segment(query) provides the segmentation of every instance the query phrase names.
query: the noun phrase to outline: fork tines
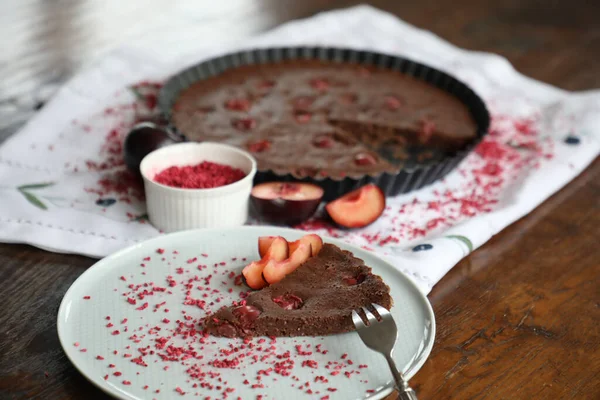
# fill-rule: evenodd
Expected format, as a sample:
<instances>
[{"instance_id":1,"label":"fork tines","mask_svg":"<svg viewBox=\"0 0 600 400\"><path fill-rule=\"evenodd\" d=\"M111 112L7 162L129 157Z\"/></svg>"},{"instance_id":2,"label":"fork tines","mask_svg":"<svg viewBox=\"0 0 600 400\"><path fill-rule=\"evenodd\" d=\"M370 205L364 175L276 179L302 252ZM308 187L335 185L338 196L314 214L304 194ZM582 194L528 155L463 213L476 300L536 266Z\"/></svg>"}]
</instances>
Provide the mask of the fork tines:
<instances>
[{"instance_id":1,"label":"fork tines","mask_svg":"<svg viewBox=\"0 0 600 400\"><path fill-rule=\"evenodd\" d=\"M370 311L367 307L363 307L359 309L352 311L352 316L354 324L358 327L359 325L368 326L381 321L386 313L389 313L385 308L379 305L373 303L371 306L374 310L375 314ZM365 318L362 317L364 314Z\"/></svg>"}]
</instances>

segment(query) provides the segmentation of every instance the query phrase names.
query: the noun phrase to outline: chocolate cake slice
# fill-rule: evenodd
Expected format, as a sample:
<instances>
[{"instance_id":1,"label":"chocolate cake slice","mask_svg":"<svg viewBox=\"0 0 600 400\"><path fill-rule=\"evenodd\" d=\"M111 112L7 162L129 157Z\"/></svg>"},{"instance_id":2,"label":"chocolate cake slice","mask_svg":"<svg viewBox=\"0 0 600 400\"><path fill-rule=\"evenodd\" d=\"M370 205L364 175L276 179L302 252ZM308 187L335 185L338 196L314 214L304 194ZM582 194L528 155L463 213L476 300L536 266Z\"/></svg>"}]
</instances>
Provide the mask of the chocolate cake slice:
<instances>
[{"instance_id":1,"label":"chocolate cake slice","mask_svg":"<svg viewBox=\"0 0 600 400\"><path fill-rule=\"evenodd\" d=\"M332 244L324 244L318 255L311 258L279 282L250 294L246 300L245 304L222 308L204 320L205 331L215 336L232 337L275 336L318 336L336 334L354 330L351 315L351 310L376 303L390 310L392 303L389 287L360 259Z\"/></svg>"}]
</instances>

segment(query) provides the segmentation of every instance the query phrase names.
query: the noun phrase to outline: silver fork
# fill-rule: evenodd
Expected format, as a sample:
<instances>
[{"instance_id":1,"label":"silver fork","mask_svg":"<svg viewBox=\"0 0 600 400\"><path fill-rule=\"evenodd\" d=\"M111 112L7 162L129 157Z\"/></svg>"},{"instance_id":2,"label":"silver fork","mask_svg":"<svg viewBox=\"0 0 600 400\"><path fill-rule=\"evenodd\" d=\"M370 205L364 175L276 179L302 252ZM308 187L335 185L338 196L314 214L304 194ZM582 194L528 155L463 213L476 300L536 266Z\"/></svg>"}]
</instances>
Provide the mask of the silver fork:
<instances>
[{"instance_id":1,"label":"silver fork","mask_svg":"<svg viewBox=\"0 0 600 400\"><path fill-rule=\"evenodd\" d=\"M376 304L372 304L372 306L379 315L379 319L374 315L365 307L352 311L352 319L358 333L364 344L369 348L384 355L391 371L399 393L398 400L417 400L416 394L412 388L410 388L402 373L398 370L392 357L394 346L398 335L397 328L392 316L386 308ZM362 309L367 319L365 323L359 313Z\"/></svg>"}]
</instances>

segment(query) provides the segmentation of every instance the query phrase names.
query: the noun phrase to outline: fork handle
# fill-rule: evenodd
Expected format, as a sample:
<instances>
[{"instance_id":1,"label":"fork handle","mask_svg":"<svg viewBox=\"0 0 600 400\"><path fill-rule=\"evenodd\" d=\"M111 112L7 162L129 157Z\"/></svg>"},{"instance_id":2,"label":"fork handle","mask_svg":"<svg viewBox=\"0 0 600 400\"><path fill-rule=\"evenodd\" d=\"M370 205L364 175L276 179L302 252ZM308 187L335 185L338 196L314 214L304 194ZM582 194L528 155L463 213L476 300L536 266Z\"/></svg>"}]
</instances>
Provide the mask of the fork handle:
<instances>
[{"instance_id":1,"label":"fork handle","mask_svg":"<svg viewBox=\"0 0 600 400\"><path fill-rule=\"evenodd\" d=\"M403 389L399 389L399 394L397 398L397 400L418 400L416 394L413 389L407 386L407 387Z\"/></svg>"},{"instance_id":2,"label":"fork handle","mask_svg":"<svg viewBox=\"0 0 600 400\"><path fill-rule=\"evenodd\" d=\"M388 363L389 367L391 371L397 387L399 394L397 400L418 400L416 394L412 388L411 389L403 376L398 370L390 354L385 357Z\"/></svg>"}]
</instances>

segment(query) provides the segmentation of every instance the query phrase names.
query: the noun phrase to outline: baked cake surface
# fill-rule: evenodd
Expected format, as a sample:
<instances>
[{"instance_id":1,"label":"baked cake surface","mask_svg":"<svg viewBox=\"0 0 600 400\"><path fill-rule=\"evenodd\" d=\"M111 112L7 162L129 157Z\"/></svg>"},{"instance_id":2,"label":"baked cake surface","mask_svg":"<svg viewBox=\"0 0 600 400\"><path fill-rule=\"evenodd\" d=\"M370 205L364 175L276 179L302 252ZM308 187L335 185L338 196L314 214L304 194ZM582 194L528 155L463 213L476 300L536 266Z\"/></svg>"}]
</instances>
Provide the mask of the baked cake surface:
<instances>
[{"instance_id":1,"label":"baked cake surface","mask_svg":"<svg viewBox=\"0 0 600 400\"><path fill-rule=\"evenodd\" d=\"M393 306L389 287L360 259L334 245L325 243L317 256L311 258L282 280L259 291L253 292L247 297L245 304L222 308L205 319L204 329L211 335L229 337L268 336L320 336L346 332L354 330L351 315L352 310L375 303L389 309Z\"/></svg>"},{"instance_id":2,"label":"baked cake surface","mask_svg":"<svg viewBox=\"0 0 600 400\"><path fill-rule=\"evenodd\" d=\"M296 61L240 67L194 84L181 94L172 110L174 125L191 140L224 142L247 149L257 158L259 170L272 170L280 174L291 173L298 177L312 176L355 177L386 171L394 172L400 169L402 160L408 158L407 147L413 145L424 146L445 151L453 151L459 149L476 137L476 125L467 107L455 97L429 84L398 72L355 65L310 60ZM381 149L385 149L390 157L381 157Z\"/></svg>"}]
</instances>

